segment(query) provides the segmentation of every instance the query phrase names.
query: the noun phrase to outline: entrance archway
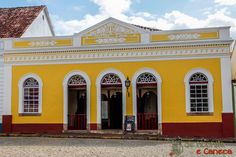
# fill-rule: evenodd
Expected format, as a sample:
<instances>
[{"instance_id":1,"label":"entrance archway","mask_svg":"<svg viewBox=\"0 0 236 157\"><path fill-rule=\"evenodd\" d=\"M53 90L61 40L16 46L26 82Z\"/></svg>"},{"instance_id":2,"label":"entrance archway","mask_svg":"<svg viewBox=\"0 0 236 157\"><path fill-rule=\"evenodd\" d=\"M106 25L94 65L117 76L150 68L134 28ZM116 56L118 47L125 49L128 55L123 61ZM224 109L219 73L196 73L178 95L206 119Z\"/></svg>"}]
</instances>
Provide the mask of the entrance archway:
<instances>
[{"instance_id":1,"label":"entrance archway","mask_svg":"<svg viewBox=\"0 0 236 157\"><path fill-rule=\"evenodd\" d=\"M117 75L114 73L107 73L101 80L101 128L104 129L122 129L123 110L122 107L122 82L118 75Z\"/></svg>"},{"instance_id":2,"label":"entrance archway","mask_svg":"<svg viewBox=\"0 0 236 157\"><path fill-rule=\"evenodd\" d=\"M69 130L73 129L78 130L90 129L89 125L90 123L90 84L91 86L90 80L87 74L81 71L75 70L77 71L72 71L66 75L63 82L64 96L64 116L63 120L64 124L64 130ZM84 114L83 119L75 116L69 116L69 114L72 115L80 114ZM78 123L81 119L82 122L78 124ZM72 119L77 119L77 123L75 120ZM77 109L77 108L78 106L81 106ZM82 104L84 105L79 105Z\"/></svg>"},{"instance_id":3,"label":"entrance archway","mask_svg":"<svg viewBox=\"0 0 236 157\"><path fill-rule=\"evenodd\" d=\"M158 124L157 105L158 107L157 100L157 81L154 75L151 74L146 72L139 75L136 82L137 104L137 128L140 130L151 130L158 129Z\"/></svg>"},{"instance_id":4,"label":"entrance archway","mask_svg":"<svg viewBox=\"0 0 236 157\"><path fill-rule=\"evenodd\" d=\"M68 82L68 129L71 130L86 130L87 125L86 112L87 108L86 95L86 82L84 78L82 76L78 75L75 75L71 77Z\"/></svg>"}]
</instances>

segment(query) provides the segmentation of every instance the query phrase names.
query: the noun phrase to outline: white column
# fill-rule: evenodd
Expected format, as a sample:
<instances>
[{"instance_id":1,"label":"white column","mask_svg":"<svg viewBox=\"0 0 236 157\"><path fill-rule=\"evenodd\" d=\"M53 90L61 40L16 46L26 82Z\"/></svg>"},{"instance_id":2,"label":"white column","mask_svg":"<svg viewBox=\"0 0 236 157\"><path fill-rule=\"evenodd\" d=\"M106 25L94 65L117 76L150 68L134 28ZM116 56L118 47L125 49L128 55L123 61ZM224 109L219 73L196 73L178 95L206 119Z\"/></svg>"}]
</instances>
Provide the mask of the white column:
<instances>
[{"instance_id":1,"label":"white column","mask_svg":"<svg viewBox=\"0 0 236 157\"><path fill-rule=\"evenodd\" d=\"M4 96L3 111L3 115L11 115L11 103L12 87L12 65L9 65L5 64L4 67Z\"/></svg>"},{"instance_id":2,"label":"white column","mask_svg":"<svg viewBox=\"0 0 236 157\"><path fill-rule=\"evenodd\" d=\"M222 101L223 109L223 113L232 113L233 111L232 95L232 91L231 74L231 64L230 57L228 56L221 58L221 73L222 89Z\"/></svg>"},{"instance_id":3,"label":"white column","mask_svg":"<svg viewBox=\"0 0 236 157\"><path fill-rule=\"evenodd\" d=\"M3 90L4 80L3 67L4 63L3 60L3 56L0 56L0 125L2 122L2 116L3 104L3 100L4 94L3 96L4 88Z\"/></svg>"}]
</instances>

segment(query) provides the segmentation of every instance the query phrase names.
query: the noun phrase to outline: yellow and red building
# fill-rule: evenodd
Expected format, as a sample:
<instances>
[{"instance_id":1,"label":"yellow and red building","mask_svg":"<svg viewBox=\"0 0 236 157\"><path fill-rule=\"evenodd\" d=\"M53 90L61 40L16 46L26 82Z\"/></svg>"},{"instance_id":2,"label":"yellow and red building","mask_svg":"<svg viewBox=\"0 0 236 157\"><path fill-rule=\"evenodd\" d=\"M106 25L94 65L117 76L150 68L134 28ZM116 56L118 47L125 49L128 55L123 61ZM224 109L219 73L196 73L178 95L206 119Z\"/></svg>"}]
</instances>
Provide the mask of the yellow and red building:
<instances>
[{"instance_id":1,"label":"yellow and red building","mask_svg":"<svg viewBox=\"0 0 236 157\"><path fill-rule=\"evenodd\" d=\"M61 133L70 130L124 130L125 116L134 116L135 124L135 131L151 131L161 135L174 136L223 137L234 137L234 119L232 99L230 48L232 42L229 31L229 27L224 27L163 31L130 24L110 18L72 36L2 39L0 51L4 57L4 92L3 115L3 132L38 132Z\"/></svg>"},{"instance_id":2,"label":"yellow and red building","mask_svg":"<svg viewBox=\"0 0 236 157\"><path fill-rule=\"evenodd\" d=\"M32 37L55 36L54 31L52 27L47 8L46 6L27 6L29 7L24 7L4 8L0 8L0 38L15 38ZM3 68L4 64L3 53L1 53L0 56L0 132L2 132L2 115L3 109L4 95L3 84L4 86L3 77Z\"/></svg>"}]
</instances>

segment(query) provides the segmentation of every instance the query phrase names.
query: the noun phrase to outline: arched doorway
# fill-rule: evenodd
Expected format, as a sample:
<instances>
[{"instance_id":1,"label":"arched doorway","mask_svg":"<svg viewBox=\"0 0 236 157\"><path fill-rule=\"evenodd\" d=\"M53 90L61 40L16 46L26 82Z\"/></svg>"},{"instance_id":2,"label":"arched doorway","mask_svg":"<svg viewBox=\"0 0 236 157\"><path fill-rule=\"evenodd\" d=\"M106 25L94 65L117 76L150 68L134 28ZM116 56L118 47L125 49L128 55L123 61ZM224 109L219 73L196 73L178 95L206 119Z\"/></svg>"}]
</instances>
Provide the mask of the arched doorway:
<instances>
[{"instance_id":1,"label":"arched doorway","mask_svg":"<svg viewBox=\"0 0 236 157\"><path fill-rule=\"evenodd\" d=\"M157 81L155 77L155 76L150 73L143 73L139 75L136 81L136 87L137 107L137 129L140 130L153 130L158 129L158 118L157 112L158 114L157 99Z\"/></svg>"},{"instance_id":2,"label":"arched doorway","mask_svg":"<svg viewBox=\"0 0 236 157\"><path fill-rule=\"evenodd\" d=\"M117 75L113 73L107 73L101 80L101 125L102 129L122 129L122 121L123 117L122 102L122 82L118 75Z\"/></svg>"},{"instance_id":3,"label":"arched doorway","mask_svg":"<svg viewBox=\"0 0 236 157\"><path fill-rule=\"evenodd\" d=\"M87 124L86 112L87 110L87 96L86 87L87 85L85 80L82 76L78 75L73 75L68 81L68 85L67 83L68 89L68 130L86 130Z\"/></svg>"}]
</instances>

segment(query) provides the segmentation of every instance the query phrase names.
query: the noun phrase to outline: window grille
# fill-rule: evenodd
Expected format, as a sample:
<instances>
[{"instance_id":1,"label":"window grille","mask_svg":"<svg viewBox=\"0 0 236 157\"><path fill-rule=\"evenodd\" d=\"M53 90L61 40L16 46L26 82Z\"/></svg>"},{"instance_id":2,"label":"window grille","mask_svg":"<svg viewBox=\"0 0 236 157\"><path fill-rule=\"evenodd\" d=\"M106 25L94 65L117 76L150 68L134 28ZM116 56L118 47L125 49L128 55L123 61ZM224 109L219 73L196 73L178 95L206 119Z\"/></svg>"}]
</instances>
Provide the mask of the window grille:
<instances>
[{"instance_id":1,"label":"window grille","mask_svg":"<svg viewBox=\"0 0 236 157\"><path fill-rule=\"evenodd\" d=\"M157 82L155 76L149 73L142 73L137 79L137 84L156 84Z\"/></svg>"},{"instance_id":2,"label":"window grille","mask_svg":"<svg viewBox=\"0 0 236 157\"><path fill-rule=\"evenodd\" d=\"M110 74L106 74L102 79L101 84L104 85L121 85L122 84L121 80L117 75L113 73L108 73Z\"/></svg>"},{"instance_id":3,"label":"window grille","mask_svg":"<svg viewBox=\"0 0 236 157\"><path fill-rule=\"evenodd\" d=\"M85 80L82 76L78 75L75 75L71 77L68 82L68 86L78 86L78 85L82 86L86 86L86 81Z\"/></svg>"},{"instance_id":4,"label":"window grille","mask_svg":"<svg viewBox=\"0 0 236 157\"><path fill-rule=\"evenodd\" d=\"M23 92L24 98L23 100L24 104L23 108L23 112L28 113L38 113L39 111L39 85L38 81L33 78L29 78L25 80L23 86L24 94Z\"/></svg>"},{"instance_id":5,"label":"window grille","mask_svg":"<svg viewBox=\"0 0 236 157\"><path fill-rule=\"evenodd\" d=\"M208 79L204 74L200 73L196 73L191 76L189 81L190 93L190 111L193 112L207 112L209 111L208 88Z\"/></svg>"}]
</instances>

